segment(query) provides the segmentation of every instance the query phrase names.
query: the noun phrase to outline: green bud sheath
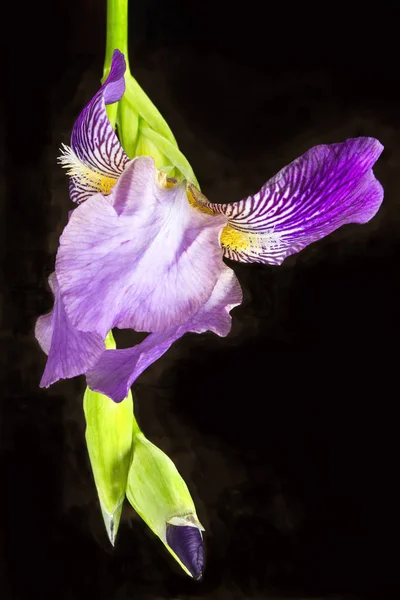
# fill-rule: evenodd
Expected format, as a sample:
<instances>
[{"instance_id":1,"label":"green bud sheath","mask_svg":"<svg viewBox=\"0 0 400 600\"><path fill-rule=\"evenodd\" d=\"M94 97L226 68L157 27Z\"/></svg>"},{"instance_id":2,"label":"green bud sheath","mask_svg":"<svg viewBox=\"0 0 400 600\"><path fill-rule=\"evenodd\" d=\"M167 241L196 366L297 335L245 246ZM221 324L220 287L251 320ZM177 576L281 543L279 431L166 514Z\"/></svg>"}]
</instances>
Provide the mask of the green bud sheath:
<instances>
[{"instance_id":1,"label":"green bud sheath","mask_svg":"<svg viewBox=\"0 0 400 600\"><path fill-rule=\"evenodd\" d=\"M188 575L193 576L167 542L167 527L169 523L175 526L189 526L201 531L205 530L198 521L194 504L187 486L171 459L161 450L152 443L135 426L133 459L129 473L126 495L131 505L148 526L161 540L172 555Z\"/></svg>"},{"instance_id":2,"label":"green bud sheath","mask_svg":"<svg viewBox=\"0 0 400 600\"><path fill-rule=\"evenodd\" d=\"M87 388L84 395L83 405L86 421L86 439L89 456L105 525L110 542L114 545L118 529L127 483L129 468L132 456L133 414L133 404L131 392L121 403L115 403L108 397ZM107 349L115 349L115 343L110 331L106 341Z\"/></svg>"},{"instance_id":3,"label":"green bud sheath","mask_svg":"<svg viewBox=\"0 0 400 600\"><path fill-rule=\"evenodd\" d=\"M135 151L139 133L139 122L140 120L138 112L133 109L131 104L126 99L124 95L118 104L117 121L117 131L120 142L129 158L133 158L137 155ZM129 77L129 73L125 75L125 80Z\"/></svg>"},{"instance_id":4,"label":"green bud sheath","mask_svg":"<svg viewBox=\"0 0 400 600\"><path fill-rule=\"evenodd\" d=\"M138 139L135 151L135 156L152 156L155 162L156 168L163 171L167 173L169 177L175 177L175 169L171 165L170 161L158 150L157 146L150 141L147 137L140 133Z\"/></svg>"}]
</instances>

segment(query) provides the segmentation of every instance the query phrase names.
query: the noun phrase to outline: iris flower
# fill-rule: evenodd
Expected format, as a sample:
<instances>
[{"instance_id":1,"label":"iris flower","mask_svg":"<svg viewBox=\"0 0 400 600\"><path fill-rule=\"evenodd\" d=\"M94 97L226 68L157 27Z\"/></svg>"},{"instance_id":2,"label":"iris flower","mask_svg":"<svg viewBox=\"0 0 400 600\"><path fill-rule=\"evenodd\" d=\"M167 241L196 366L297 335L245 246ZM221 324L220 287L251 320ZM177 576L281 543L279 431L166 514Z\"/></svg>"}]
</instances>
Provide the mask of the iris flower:
<instances>
[{"instance_id":1,"label":"iris flower","mask_svg":"<svg viewBox=\"0 0 400 600\"><path fill-rule=\"evenodd\" d=\"M123 54L116 49L108 78L80 114L73 128L70 147L64 146L60 160L70 176L70 198L76 205L60 238L55 270L49 281L54 297L53 311L37 320L36 337L48 357L40 386L47 387L59 379L85 374L90 388L106 395L118 402L124 399L135 379L185 333L210 331L225 337L231 329L230 310L242 302L242 292L235 274L223 261L223 257L242 262L278 265L286 258L348 223L366 223L376 214L383 200L383 189L371 170L383 150L379 140L367 137L360 137L333 144L314 147L282 169L255 194L236 202L220 204L209 202L191 181L172 179L156 168L152 157L144 156L128 159L107 116L106 105L119 101L124 93L125 60ZM111 328L128 328L149 334L140 344L128 349L105 350L104 341Z\"/></svg>"}]
</instances>

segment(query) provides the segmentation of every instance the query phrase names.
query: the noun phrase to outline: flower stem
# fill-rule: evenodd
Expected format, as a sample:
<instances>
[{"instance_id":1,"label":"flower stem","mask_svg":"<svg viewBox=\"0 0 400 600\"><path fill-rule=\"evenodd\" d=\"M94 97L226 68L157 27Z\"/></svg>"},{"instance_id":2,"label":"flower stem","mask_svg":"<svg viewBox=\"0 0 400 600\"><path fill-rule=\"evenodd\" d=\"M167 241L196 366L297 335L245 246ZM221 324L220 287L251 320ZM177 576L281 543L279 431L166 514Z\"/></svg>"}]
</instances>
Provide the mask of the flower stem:
<instances>
[{"instance_id":1,"label":"flower stem","mask_svg":"<svg viewBox=\"0 0 400 600\"><path fill-rule=\"evenodd\" d=\"M106 41L106 49L104 69L104 75L110 71L112 55L115 49L119 49L124 54L127 65L127 72L129 72L128 49L128 0L107 0L107 18Z\"/></svg>"}]
</instances>

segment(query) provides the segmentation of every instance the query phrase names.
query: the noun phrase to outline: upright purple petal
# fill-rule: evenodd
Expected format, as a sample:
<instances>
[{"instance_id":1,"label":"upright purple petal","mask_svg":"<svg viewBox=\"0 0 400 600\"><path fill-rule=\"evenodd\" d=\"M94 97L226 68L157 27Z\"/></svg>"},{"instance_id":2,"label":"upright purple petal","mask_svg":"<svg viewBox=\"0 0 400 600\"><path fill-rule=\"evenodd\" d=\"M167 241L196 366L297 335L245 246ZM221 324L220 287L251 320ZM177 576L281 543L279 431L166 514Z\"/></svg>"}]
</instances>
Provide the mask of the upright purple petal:
<instances>
[{"instance_id":1,"label":"upright purple petal","mask_svg":"<svg viewBox=\"0 0 400 600\"><path fill-rule=\"evenodd\" d=\"M59 291L59 287L55 273L49 276L49 284L54 295L54 306L51 312L38 318L35 329L35 334L38 341L48 358L45 369L39 387L48 387L57 380L64 378L70 378L86 372L99 358L105 348L102 338L98 334L81 332L73 328L67 317Z\"/></svg>"},{"instance_id":2,"label":"upright purple petal","mask_svg":"<svg viewBox=\"0 0 400 600\"><path fill-rule=\"evenodd\" d=\"M221 274L210 297L197 313L181 326L175 327L164 333L151 333L143 342L132 348L117 350L108 350L103 353L98 363L87 374L87 380L89 387L110 397L116 402L122 401L127 395L129 388L144 370L166 352L174 342L188 332L202 333L209 330L222 337L226 336L229 332L231 327L231 320L230 311L242 302L242 292L238 281L233 271L224 264Z\"/></svg>"},{"instance_id":3,"label":"upright purple petal","mask_svg":"<svg viewBox=\"0 0 400 600\"><path fill-rule=\"evenodd\" d=\"M83 331L96 331L103 338L112 327L131 328L137 331L164 332L187 321L209 298L222 269L222 251L218 237L226 221L226 217L203 214L188 204L184 183L168 189L158 183L158 173L151 157L139 157L131 161L108 198L97 193L74 211L61 237L56 263L56 271L67 314L73 325Z\"/></svg>"},{"instance_id":4,"label":"upright purple petal","mask_svg":"<svg viewBox=\"0 0 400 600\"><path fill-rule=\"evenodd\" d=\"M311 243L324 237L343 225L350 223L366 223L376 214L383 200L383 188L374 175L372 169L384 147L374 138L360 137L336 144L316 146L287 166L265 184L257 194L232 204L208 204L214 210L227 216L230 222L220 237L226 257L243 262L259 262L271 264L281 264L286 257L299 251Z\"/></svg>"},{"instance_id":5,"label":"upright purple petal","mask_svg":"<svg viewBox=\"0 0 400 600\"><path fill-rule=\"evenodd\" d=\"M107 116L106 105L114 103L120 100L124 93L125 87L124 75L126 67L124 56L119 50L115 50L113 55L110 73L100 89L82 111L74 125L71 137L71 147L64 147L63 154L60 158L61 164L67 169L71 177L70 190L71 200L79 204L97 192L108 194L125 168L129 160L122 147Z\"/></svg>"}]
</instances>

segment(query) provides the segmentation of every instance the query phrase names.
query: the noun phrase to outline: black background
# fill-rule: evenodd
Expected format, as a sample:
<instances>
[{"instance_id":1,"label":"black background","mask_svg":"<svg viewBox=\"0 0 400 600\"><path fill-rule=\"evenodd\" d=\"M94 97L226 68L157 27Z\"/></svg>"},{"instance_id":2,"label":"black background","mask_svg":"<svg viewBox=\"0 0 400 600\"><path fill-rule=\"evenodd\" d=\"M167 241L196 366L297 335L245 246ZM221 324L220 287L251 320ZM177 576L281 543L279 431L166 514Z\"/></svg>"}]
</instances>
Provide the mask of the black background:
<instances>
[{"instance_id":1,"label":"black background","mask_svg":"<svg viewBox=\"0 0 400 600\"><path fill-rule=\"evenodd\" d=\"M255 191L279 169L312 146L362 135L377 137L386 148L374 171L386 190L380 213L366 226L348 225L277 267L232 264L242 284L246 300L234 312L232 333L224 340L210 334L186 336L140 377L134 388L138 417L147 436L171 456L188 483L206 529L207 569L200 585L185 577L127 505L115 551L107 543L86 453L82 410L83 378L61 382L44 391L37 386L46 360L33 337L34 320L52 307L46 280L53 269L58 240L70 209L67 181L56 162L60 143L67 143L76 116L98 87L104 54L105 12L102 1L75 1L21 6L2 24L7 42L2 80L2 94L6 111L2 226L2 350L1 459L2 599L11 600L36 598L58 600L97 598L106 600L177 598L371 597L391 598L396 580L397 511L394 495L397 479L399 288L400 99L398 33L399 11L383 3L302 5L148 0L130 3L130 59L132 72L167 119L210 201L233 201Z\"/></svg>"}]
</instances>

